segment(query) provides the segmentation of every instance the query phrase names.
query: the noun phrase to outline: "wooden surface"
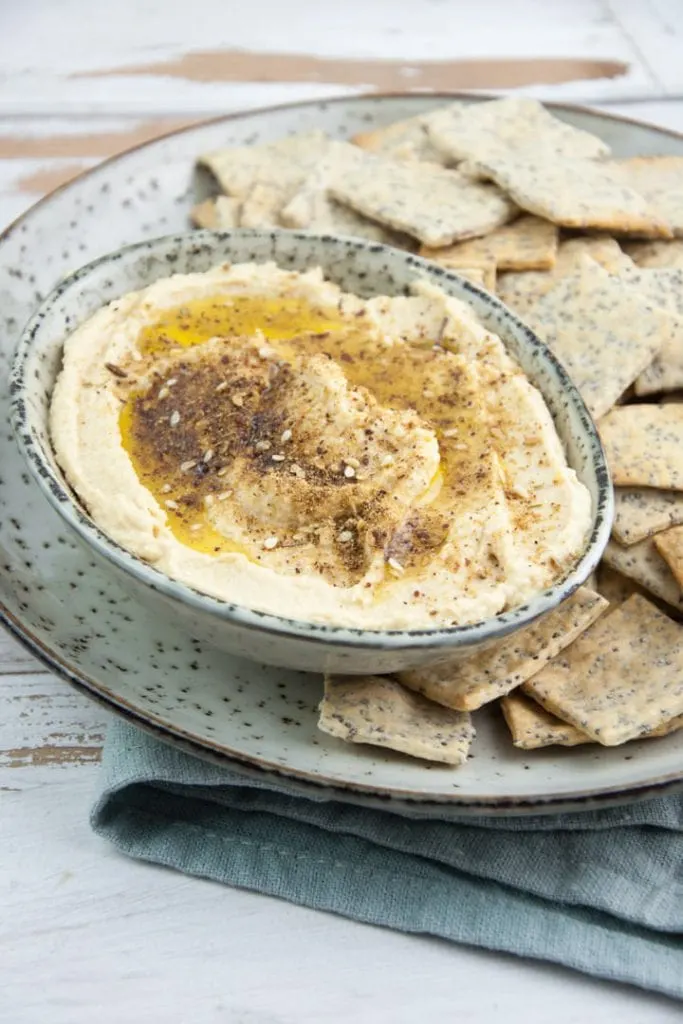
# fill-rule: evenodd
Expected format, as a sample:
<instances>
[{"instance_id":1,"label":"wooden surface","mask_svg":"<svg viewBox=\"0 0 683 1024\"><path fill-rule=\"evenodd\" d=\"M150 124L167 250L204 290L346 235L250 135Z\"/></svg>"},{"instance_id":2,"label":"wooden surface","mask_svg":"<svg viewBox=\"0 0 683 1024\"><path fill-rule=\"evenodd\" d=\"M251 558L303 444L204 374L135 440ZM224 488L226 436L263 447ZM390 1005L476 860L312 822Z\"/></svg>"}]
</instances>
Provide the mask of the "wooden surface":
<instances>
[{"instance_id":1,"label":"wooden surface","mask_svg":"<svg viewBox=\"0 0 683 1024\"><path fill-rule=\"evenodd\" d=\"M680 1008L669 1001L543 965L375 929L126 860L89 832L88 821L106 722L104 712L46 673L9 638L0 637L0 1024L161 1021L273 1024L307 1021L407 1022L427 1020L573 1024L601 1019L640 1024L680 1020ZM120 2L98 9L82 0L29 0L3 5L0 23L0 224L7 223L48 190L106 156L184 122L245 107L377 87L492 87L523 83L532 94L588 102L683 131L683 6L679 0L485 0L472 4L443 0L353 0L330 6L307 0L270 1L196 0L193 4ZM550 70L546 58L563 59Z\"/></svg>"}]
</instances>

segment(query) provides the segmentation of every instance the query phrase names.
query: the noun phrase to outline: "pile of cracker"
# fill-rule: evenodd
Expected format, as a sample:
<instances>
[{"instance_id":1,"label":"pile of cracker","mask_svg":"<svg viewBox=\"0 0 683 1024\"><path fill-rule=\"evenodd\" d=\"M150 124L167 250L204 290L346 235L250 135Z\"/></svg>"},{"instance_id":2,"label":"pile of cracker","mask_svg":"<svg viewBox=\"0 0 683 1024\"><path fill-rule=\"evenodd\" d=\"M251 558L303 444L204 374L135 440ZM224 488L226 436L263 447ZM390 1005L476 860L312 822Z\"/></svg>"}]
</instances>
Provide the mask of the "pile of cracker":
<instances>
[{"instance_id":1,"label":"pile of cracker","mask_svg":"<svg viewBox=\"0 0 683 1024\"><path fill-rule=\"evenodd\" d=\"M474 733L470 712L498 701L516 746L523 748L590 743L612 745L671 732L683 725L683 394L683 156L648 156L614 159L603 140L559 120L534 99L513 97L474 104L459 103L340 142L317 131L262 145L230 148L201 156L224 192L194 208L193 221L203 227L285 227L360 236L417 252L490 290L532 327L566 367L598 425L615 486L616 515L613 533L595 580L538 623L465 662L386 677L329 677L321 707L320 728L346 740L388 747L431 760L460 765L466 758Z\"/></svg>"}]
</instances>

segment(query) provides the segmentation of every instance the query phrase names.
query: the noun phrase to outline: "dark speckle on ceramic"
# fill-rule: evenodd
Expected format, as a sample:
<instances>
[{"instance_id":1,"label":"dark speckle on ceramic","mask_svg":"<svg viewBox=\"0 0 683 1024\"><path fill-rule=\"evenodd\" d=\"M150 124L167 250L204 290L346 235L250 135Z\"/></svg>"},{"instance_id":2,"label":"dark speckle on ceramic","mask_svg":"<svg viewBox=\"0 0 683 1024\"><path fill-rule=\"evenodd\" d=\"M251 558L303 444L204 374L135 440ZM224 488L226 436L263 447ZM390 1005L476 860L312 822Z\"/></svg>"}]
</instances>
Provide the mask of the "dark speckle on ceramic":
<instances>
[{"instance_id":1,"label":"dark speckle on ceramic","mask_svg":"<svg viewBox=\"0 0 683 1024\"><path fill-rule=\"evenodd\" d=\"M226 654L208 642L203 606L191 593L182 602L158 579L152 599L142 600L138 567L114 571L108 543L96 557L54 509L73 507L53 468L29 479L13 438L4 429L0 433L0 609L4 623L58 674L138 724L205 758L237 760L255 774L272 771L288 775L293 792L379 801L411 814L455 813L489 811L522 813L646 794L682 775L683 735L633 746L627 761L618 750L543 751L527 762L510 746L496 714L479 714L473 760L457 771L381 754L377 749L347 746L317 732L315 709L322 693L320 676L263 666L282 639L260 615L247 620L226 604L216 609L216 628L235 622L243 632L244 654L258 652L259 663ZM40 203L0 238L0 398L6 423L10 401L6 381L19 332L40 300L77 267L138 239L187 230L189 209L198 195L193 164L196 153L226 145L265 141L319 126L339 137L422 112L440 102L440 97L416 95L390 98L371 97L291 106L214 121L160 140L104 163ZM58 367L58 349L48 346L27 363L19 384L31 392L31 402L16 408L23 447L46 450L45 398ZM664 132L574 110L562 116L607 138L617 154L683 152L683 139ZM331 650L354 655L361 639L322 629L285 636L313 650ZM76 320L110 296L100 289L105 278L127 291L119 266L129 257L124 254L103 270L95 292L79 310L63 309ZM606 517L604 476L595 473L594 492ZM194 237L195 260L214 261L199 236ZM352 256L343 263L348 287L360 268ZM419 635L407 641L417 656L432 639ZM532 374L545 372L543 359L530 351ZM404 640L387 636L384 653L399 651ZM569 454L577 469L588 454L579 448ZM565 403L552 407L559 423L569 416ZM84 518L73 524L91 537L92 526ZM422 266L416 261L406 265L412 276ZM261 240L250 247L258 254L265 251ZM178 628L178 615L185 615L185 628ZM560 373L550 362L546 368L551 375Z\"/></svg>"}]
</instances>

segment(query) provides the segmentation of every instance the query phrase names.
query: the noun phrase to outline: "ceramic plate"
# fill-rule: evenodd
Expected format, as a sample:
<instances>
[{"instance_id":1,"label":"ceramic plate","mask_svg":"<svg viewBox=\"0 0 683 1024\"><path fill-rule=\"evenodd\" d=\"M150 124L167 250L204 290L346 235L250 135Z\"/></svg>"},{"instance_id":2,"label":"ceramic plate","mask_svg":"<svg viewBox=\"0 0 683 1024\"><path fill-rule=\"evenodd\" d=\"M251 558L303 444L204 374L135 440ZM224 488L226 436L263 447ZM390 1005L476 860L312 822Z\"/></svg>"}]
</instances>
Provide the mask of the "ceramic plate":
<instances>
[{"instance_id":1,"label":"ceramic plate","mask_svg":"<svg viewBox=\"0 0 683 1024\"><path fill-rule=\"evenodd\" d=\"M322 689L320 677L267 668L212 650L143 608L70 536L29 477L7 426L0 439L0 609L8 628L56 673L138 723L206 758L237 760L251 770L277 772L299 792L388 804L408 813L482 813L525 813L620 801L654 793L683 779L683 732L664 739L629 744L623 748L551 749L528 754L514 749L497 714L485 711L477 715L478 734L467 766L453 770L340 743L316 730L316 708ZM413 95L351 98L285 106L228 117L170 135L107 161L41 201L0 237L0 420L8 422L7 369L19 332L35 306L65 273L123 244L187 228L189 211L205 184L192 172L196 154L221 146L266 141L318 127L339 138L433 108L448 97ZM683 137L659 129L577 109L557 108L562 117L605 138L617 155L664 153L683 154Z\"/></svg>"}]
</instances>

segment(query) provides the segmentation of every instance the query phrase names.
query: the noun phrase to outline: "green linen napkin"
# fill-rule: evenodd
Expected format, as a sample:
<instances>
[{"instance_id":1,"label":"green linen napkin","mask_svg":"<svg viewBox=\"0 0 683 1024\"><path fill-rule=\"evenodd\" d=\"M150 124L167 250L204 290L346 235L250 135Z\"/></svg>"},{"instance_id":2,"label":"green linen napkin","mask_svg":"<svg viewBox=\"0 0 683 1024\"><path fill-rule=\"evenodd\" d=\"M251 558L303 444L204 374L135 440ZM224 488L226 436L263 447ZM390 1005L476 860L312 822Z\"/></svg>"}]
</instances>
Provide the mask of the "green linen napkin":
<instances>
[{"instance_id":1,"label":"green linen napkin","mask_svg":"<svg viewBox=\"0 0 683 1024\"><path fill-rule=\"evenodd\" d=\"M525 818L464 818L459 822L419 819L330 799L324 789L316 800L300 795L286 779L219 767L188 755L123 722L111 722L103 760L102 791L92 813L92 827L128 855L370 923L555 962L591 974L683 998L683 796L675 794L621 808L562 815Z\"/></svg>"}]
</instances>

